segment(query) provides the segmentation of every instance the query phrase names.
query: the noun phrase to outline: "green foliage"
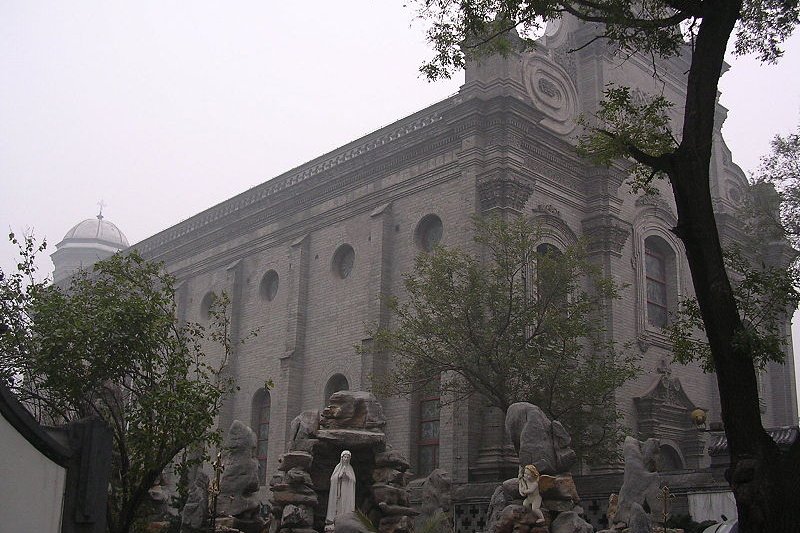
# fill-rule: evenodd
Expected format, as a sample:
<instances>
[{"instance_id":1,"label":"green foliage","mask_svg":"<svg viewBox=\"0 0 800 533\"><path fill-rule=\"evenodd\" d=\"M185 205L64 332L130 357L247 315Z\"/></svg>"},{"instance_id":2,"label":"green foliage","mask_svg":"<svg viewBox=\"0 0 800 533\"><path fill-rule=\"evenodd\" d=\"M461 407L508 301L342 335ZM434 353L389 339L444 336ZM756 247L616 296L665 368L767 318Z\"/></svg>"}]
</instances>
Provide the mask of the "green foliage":
<instances>
[{"instance_id":1,"label":"green foliage","mask_svg":"<svg viewBox=\"0 0 800 533\"><path fill-rule=\"evenodd\" d=\"M770 266L762 261L753 261L753 249L747 255L738 247L725 253L726 266L731 274L733 291L744 328L736 332L733 342L752 355L755 366L763 370L768 362L784 363L788 335L783 328L800 302L800 293L793 270L778 266ZM692 361L699 361L707 373L714 370L710 349L704 336L705 330L697 301L693 298L685 298L680 303L679 310L666 329L672 343L675 360L685 364Z\"/></svg>"},{"instance_id":2,"label":"green foliage","mask_svg":"<svg viewBox=\"0 0 800 533\"><path fill-rule=\"evenodd\" d=\"M669 57L686 52L688 40L693 44L701 31L705 10L718 9L708 0L677 1L671 0L581 0L565 1L543 0L518 1L494 0L415 0L418 18L428 22L427 39L434 51L434 57L419 69L429 79L449 78L453 72L464 66L466 56L480 56L499 52L506 53L514 47L532 47L535 41L525 36L548 20L557 19L567 14L588 22L599 23L596 34L585 43L576 43L579 47L597 39L609 41L616 52L626 56L636 52L649 56ZM736 32L736 54L757 53L763 61L774 61L782 55L781 44L790 34L800 19L800 8L797 0L744 0Z\"/></svg>"},{"instance_id":3,"label":"green foliage","mask_svg":"<svg viewBox=\"0 0 800 533\"><path fill-rule=\"evenodd\" d=\"M590 263L581 245L571 246L562 251L536 249L547 235L522 217L510 222L493 218L476 221L475 243L486 255L482 258L456 248L438 248L434 253L418 255L414 270L404 278L407 297L388 299L396 327L371 332L374 339L371 350L393 353L396 364L390 376L375 376L376 388L386 393L415 393L441 378L440 390L445 401L458 401L477 392L503 411L513 402L528 401L541 407L550 417L561 421L572 434L576 452L590 460L604 460L615 450L619 436L613 392L636 372L636 360L605 337L602 314L604 307L618 295L618 287Z\"/></svg>"},{"instance_id":4,"label":"green foliage","mask_svg":"<svg viewBox=\"0 0 800 533\"><path fill-rule=\"evenodd\" d=\"M113 432L114 458L109 494L109 530L128 532L149 489L167 464L186 447L219 442L219 436L212 428L223 395L233 390L233 383L220 374L231 348L229 338L228 297L218 297L208 326L179 323L176 318L174 278L157 265L146 262L135 251L125 255L118 254L96 264L91 273L81 272L72 277L67 289L34 280L34 252L40 250L29 236L20 246L22 258L17 272L10 275L0 274L0 292L4 300L0 322L7 327L0 337L0 372L20 399L32 408L40 420L58 423L96 414L108 423ZM218 361L213 366L205 352L215 344Z\"/></svg>"},{"instance_id":5,"label":"green foliage","mask_svg":"<svg viewBox=\"0 0 800 533\"><path fill-rule=\"evenodd\" d=\"M668 112L672 107L672 103L662 96L655 96L633 93L630 88L609 85L604 91L604 98L600 104L600 108L591 122L583 117L580 121L588 132L579 138L578 152L598 164L609 166L616 160L629 158L632 151L643 154L650 158L657 158L674 150L677 144L671 130ZM630 183L634 192L642 190L646 193L654 193L655 189L651 185L653 178L665 176L656 170L632 158L632 163Z\"/></svg>"},{"instance_id":6,"label":"green foliage","mask_svg":"<svg viewBox=\"0 0 800 533\"><path fill-rule=\"evenodd\" d=\"M750 215L757 225L758 230L768 230L773 238L788 238L795 248L800 248L800 126L796 132L785 136L776 135L771 142L771 152L763 158L753 180L757 194L756 200L750 207Z\"/></svg>"}]
</instances>

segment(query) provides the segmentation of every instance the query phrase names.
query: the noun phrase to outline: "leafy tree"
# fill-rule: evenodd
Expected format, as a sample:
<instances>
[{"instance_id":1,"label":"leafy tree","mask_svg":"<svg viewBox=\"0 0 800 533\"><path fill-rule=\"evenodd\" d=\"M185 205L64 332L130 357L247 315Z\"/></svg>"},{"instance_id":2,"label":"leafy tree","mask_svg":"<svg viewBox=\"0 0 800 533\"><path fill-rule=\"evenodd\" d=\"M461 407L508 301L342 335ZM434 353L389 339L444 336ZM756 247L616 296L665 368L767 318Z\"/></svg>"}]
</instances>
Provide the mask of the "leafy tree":
<instances>
[{"instance_id":1,"label":"leafy tree","mask_svg":"<svg viewBox=\"0 0 800 533\"><path fill-rule=\"evenodd\" d=\"M222 367L229 352L227 297L218 298L208 329L198 324L180 324L176 318L174 279L158 265L146 262L135 252L115 255L94 265L93 271L76 273L66 289L35 280L34 254L44 249L27 236L20 244L11 234L12 241L20 245L21 257L17 272L7 276L0 270L0 325L0 375L41 420L54 424L97 414L110 426L113 436L113 460L107 514L108 530L115 533L131 531L151 487L174 457L188 447L203 447L207 442L218 443L219 437L212 428L222 397L233 389L231 381L220 376L220 368L212 367L204 351L213 343L221 343Z\"/></svg>"},{"instance_id":2,"label":"leafy tree","mask_svg":"<svg viewBox=\"0 0 800 533\"><path fill-rule=\"evenodd\" d=\"M762 428L754 362L760 343L740 342L747 334L726 266L712 205L709 177L717 91L728 40L734 35L736 53L757 53L763 61L774 62L783 54L780 45L800 21L800 3L796 0L578 0L567 1L419 0L420 16L432 22L428 35L437 55L421 70L432 78L444 76L463 65L465 54L508 49L507 30L516 27L528 28L543 19L551 19L567 14L596 25L599 39L609 40L620 54L642 53L651 56L687 55L690 61L684 102L676 102L683 111L682 131L674 137L657 120L654 128L630 128L630 124L643 125L656 100L637 106L626 92L608 93L594 122L592 139L585 144L597 160L627 159L648 170L636 174L638 184L646 188L655 177L666 177L672 188L679 219L674 231L684 245L716 375L726 435L732 462L730 480L737 502L741 532L794 532L800 520L800 493L794 489L794 481L800 477L800 441L784 453Z\"/></svg>"},{"instance_id":3,"label":"leafy tree","mask_svg":"<svg viewBox=\"0 0 800 533\"><path fill-rule=\"evenodd\" d=\"M768 188L766 193L759 196L763 200L752 207L751 214L763 228L767 228L773 236L788 238L796 249L800 248L800 126L796 132L785 136L776 135L771 142L771 152L763 158L754 178L754 186L760 189ZM768 194L773 188L775 195Z\"/></svg>"},{"instance_id":4,"label":"leafy tree","mask_svg":"<svg viewBox=\"0 0 800 533\"><path fill-rule=\"evenodd\" d=\"M636 373L636 360L629 354L617 352L613 343L605 338L600 315L605 303L618 296L617 287L591 264L580 246L571 246L562 252L540 244L544 234L522 217L509 222L494 218L476 221L475 241L486 257L479 257L457 248L437 248L434 253L418 255L414 269L403 278L407 296L388 299L396 326L373 332L373 349L391 352L396 360L391 374L375 382L378 388L390 393L413 393L440 379L442 396L456 402L477 392L492 405L504 411L514 402L529 401L541 407L549 417L561 421L572 435L578 456L591 460L605 460L615 453L622 437L613 392Z\"/></svg>"}]
</instances>

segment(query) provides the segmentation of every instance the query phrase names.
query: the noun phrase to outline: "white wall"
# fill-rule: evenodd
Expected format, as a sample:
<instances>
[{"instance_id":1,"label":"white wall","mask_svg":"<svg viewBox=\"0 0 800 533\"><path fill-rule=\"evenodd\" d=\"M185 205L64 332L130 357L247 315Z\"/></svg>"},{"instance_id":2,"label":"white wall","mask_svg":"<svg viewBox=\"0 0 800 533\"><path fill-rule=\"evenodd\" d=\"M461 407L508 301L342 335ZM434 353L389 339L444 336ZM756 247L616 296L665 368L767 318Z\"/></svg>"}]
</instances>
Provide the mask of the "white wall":
<instances>
[{"instance_id":1,"label":"white wall","mask_svg":"<svg viewBox=\"0 0 800 533\"><path fill-rule=\"evenodd\" d=\"M0 416L0 527L4 531L59 533L61 526L61 518L66 476L66 470L54 463L30 444L4 417Z\"/></svg>"}]
</instances>

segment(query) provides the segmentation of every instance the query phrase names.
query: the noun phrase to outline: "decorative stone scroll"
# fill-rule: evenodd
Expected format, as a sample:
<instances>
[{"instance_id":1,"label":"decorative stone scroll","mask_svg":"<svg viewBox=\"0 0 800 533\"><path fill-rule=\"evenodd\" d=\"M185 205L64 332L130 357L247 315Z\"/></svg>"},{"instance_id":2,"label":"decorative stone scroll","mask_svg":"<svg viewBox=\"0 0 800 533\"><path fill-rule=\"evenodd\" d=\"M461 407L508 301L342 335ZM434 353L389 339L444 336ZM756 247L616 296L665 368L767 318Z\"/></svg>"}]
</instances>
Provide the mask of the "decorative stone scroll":
<instances>
[{"instance_id":1,"label":"decorative stone scroll","mask_svg":"<svg viewBox=\"0 0 800 533\"><path fill-rule=\"evenodd\" d=\"M546 57L539 55L532 55L526 61L524 67L525 82L528 94L534 106L544 113L545 117L540 123L560 135L566 135L572 132L576 127L577 105L577 94L573 83L570 77L564 69Z\"/></svg>"}]
</instances>

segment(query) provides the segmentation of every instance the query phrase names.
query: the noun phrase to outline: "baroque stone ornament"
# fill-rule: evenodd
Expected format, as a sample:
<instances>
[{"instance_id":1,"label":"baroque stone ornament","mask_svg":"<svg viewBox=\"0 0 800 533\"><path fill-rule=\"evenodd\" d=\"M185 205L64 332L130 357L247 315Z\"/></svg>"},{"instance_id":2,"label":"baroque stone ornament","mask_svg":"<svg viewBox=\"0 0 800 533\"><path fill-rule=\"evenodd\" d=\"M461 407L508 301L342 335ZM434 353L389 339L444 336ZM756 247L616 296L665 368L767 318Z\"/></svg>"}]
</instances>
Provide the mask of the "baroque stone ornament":
<instances>
[{"instance_id":1,"label":"baroque stone ornament","mask_svg":"<svg viewBox=\"0 0 800 533\"><path fill-rule=\"evenodd\" d=\"M577 105L577 93L570 77L563 68L545 56L539 55L532 55L525 61L524 70L525 82L528 94L534 106L545 114L545 118L541 121L542 125L558 134L566 135L572 132L576 127Z\"/></svg>"},{"instance_id":2,"label":"baroque stone ornament","mask_svg":"<svg viewBox=\"0 0 800 533\"><path fill-rule=\"evenodd\" d=\"M533 185L526 179L516 176L503 174L499 175L482 176L478 180L477 187L480 200L481 210L485 212L495 209L509 209L521 212L533 191Z\"/></svg>"},{"instance_id":3,"label":"baroque stone ornament","mask_svg":"<svg viewBox=\"0 0 800 533\"><path fill-rule=\"evenodd\" d=\"M585 219L582 223L583 232L587 239L588 244L587 248L590 253L611 253L621 257L623 247L631 233L631 228L630 224L612 215L605 214Z\"/></svg>"}]
</instances>

